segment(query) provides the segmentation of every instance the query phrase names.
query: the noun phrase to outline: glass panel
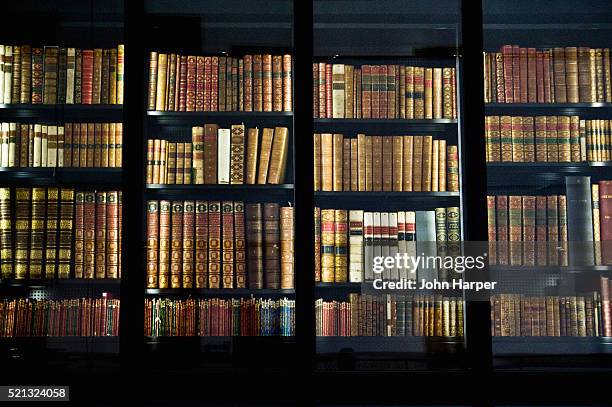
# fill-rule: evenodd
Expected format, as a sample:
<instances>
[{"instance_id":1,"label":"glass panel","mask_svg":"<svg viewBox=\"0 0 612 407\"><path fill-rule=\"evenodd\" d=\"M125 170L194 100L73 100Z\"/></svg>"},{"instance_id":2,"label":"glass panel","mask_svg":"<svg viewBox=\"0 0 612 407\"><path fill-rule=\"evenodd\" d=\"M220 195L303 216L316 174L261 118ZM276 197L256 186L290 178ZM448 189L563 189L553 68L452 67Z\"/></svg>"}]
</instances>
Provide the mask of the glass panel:
<instances>
[{"instance_id":1,"label":"glass panel","mask_svg":"<svg viewBox=\"0 0 612 407\"><path fill-rule=\"evenodd\" d=\"M27 375L32 384L52 377L71 377L85 373L108 373L118 367L122 216L123 60L123 0L98 3L27 1L7 4L0 29L0 115L2 146L0 156L0 354L2 367L17 377ZM24 22L36 30L24 29Z\"/></svg>"},{"instance_id":2,"label":"glass panel","mask_svg":"<svg viewBox=\"0 0 612 407\"><path fill-rule=\"evenodd\" d=\"M558 2L552 8L544 1L523 1L507 2L485 0L484 7L485 84L489 239L497 243L491 278L500 282L499 289L492 298L492 324L494 363L500 369L533 368L588 368L610 366L600 355L609 352L610 321L609 290L611 224L609 203L612 177L610 142L610 120L612 116L609 44L612 37L612 13L607 1L592 1L584 3Z\"/></svg>"},{"instance_id":3,"label":"glass panel","mask_svg":"<svg viewBox=\"0 0 612 407\"><path fill-rule=\"evenodd\" d=\"M318 368L322 370L387 370L461 368L464 362L463 316L464 304L462 290L421 289L421 280L453 280L453 273L441 267L405 268L402 259L451 254L458 250L462 234L460 171L461 136L457 83L461 73L458 2L445 1L432 8L425 1L390 1L379 2L358 1L314 2L314 50L313 73L315 192L316 323ZM383 283L402 283L394 289L379 290Z\"/></svg>"},{"instance_id":4,"label":"glass panel","mask_svg":"<svg viewBox=\"0 0 612 407\"><path fill-rule=\"evenodd\" d=\"M145 304L145 340L152 368L178 366L192 371L232 367L239 369L256 364L264 370L290 366L295 343L293 251L294 151L292 93L293 1L193 1L186 4L158 1L145 1L148 75L148 93L143 154L147 154L145 189L147 207L143 214L147 244L147 280ZM166 364L156 363L170 355ZM176 358L177 351L189 358Z\"/></svg>"}]
</instances>

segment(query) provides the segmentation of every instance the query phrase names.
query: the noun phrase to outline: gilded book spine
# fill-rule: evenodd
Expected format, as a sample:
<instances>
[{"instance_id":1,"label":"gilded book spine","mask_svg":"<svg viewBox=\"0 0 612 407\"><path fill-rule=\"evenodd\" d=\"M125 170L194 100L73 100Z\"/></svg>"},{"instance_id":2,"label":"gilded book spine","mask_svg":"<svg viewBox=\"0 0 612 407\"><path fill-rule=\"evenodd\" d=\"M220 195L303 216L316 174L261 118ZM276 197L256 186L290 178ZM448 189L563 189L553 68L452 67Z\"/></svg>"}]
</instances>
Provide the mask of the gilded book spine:
<instances>
[{"instance_id":1,"label":"gilded book spine","mask_svg":"<svg viewBox=\"0 0 612 407\"><path fill-rule=\"evenodd\" d=\"M198 200L195 204L195 288L206 288L208 285L208 275L207 277L208 266L208 202Z\"/></svg>"},{"instance_id":2,"label":"gilded book spine","mask_svg":"<svg viewBox=\"0 0 612 407\"><path fill-rule=\"evenodd\" d=\"M147 288L158 288L158 275L159 269L158 267L159 257L159 202L152 200L147 202L147 272Z\"/></svg>"}]
</instances>

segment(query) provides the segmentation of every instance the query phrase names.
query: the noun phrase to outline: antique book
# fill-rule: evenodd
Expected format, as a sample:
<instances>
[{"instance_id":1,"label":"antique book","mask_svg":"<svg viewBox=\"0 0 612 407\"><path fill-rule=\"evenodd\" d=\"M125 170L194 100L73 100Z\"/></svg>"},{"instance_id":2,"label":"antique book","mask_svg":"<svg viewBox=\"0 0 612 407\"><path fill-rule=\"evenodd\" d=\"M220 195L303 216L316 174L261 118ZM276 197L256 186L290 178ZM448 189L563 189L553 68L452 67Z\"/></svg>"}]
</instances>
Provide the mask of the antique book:
<instances>
[{"instance_id":1,"label":"antique book","mask_svg":"<svg viewBox=\"0 0 612 407\"><path fill-rule=\"evenodd\" d=\"M246 151L246 164L245 171L246 173L245 178L246 184L256 184L257 168L257 160L259 145L259 131L257 127L253 128L249 128L247 132Z\"/></svg>"},{"instance_id":2,"label":"antique book","mask_svg":"<svg viewBox=\"0 0 612 407\"><path fill-rule=\"evenodd\" d=\"M100 104L101 100L102 78L102 49L95 47L93 55L93 71L92 94L92 104ZM158 84L160 79L158 71Z\"/></svg>"},{"instance_id":3,"label":"antique book","mask_svg":"<svg viewBox=\"0 0 612 407\"><path fill-rule=\"evenodd\" d=\"M205 56L196 56L195 83L195 111L205 111L205 102ZM171 76L169 82L173 82Z\"/></svg>"},{"instance_id":4,"label":"antique book","mask_svg":"<svg viewBox=\"0 0 612 407\"><path fill-rule=\"evenodd\" d=\"M439 175L440 155L439 157L440 149L439 145L441 140L433 140L432 148L431 167L431 188L430 190L435 192L439 191Z\"/></svg>"},{"instance_id":5,"label":"antique book","mask_svg":"<svg viewBox=\"0 0 612 407\"><path fill-rule=\"evenodd\" d=\"M321 223L321 208L317 207L314 207L314 277L316 283L321 281Z\"/></svg>"},{"instance_id":6,"label":"antique book","mask_svg":"<svg viewBox=\"0 0 612 407\"><path fill-rule=\"evenodd\" d=\"M268 128L264 128L262 137L258 169L257 184L266 184L268 181L268 177L270 165L272 148L273 147L274 129Z\"/></svg>"},{"instance_id":7,"label":"antique book","mask_svg":"<svg viewBox=\"0 0 612 407\"><path fill-rule=\"evenodd\" d=\"M343 191L343 134L333 134L332 143L332 187L333 191Z\"/></svg>"},{"instance_id":8,"label":"antique book","mask_svg":"<svg viewBox=\"0 0 612 407\"><path fill-rule=\"evenodd\" d=\"M182 288L183 248L183 217L184 205L182 201L171 201L171 218L170 251L170 288Z\"/></svg>"},{"instance_id":9,"label":"antique book","mask_svg":"<svg viewBox=\"0 0 612 407\"><path fill-rule=\"evenodd\" d=\"M191 200L187 200L183 202L182 237L182 288L193 288L194 271L193 267L194 261L194 244L195 232L194 228L195 222L195 202Z\"/></svg>"},{"instance_id":10,"label":"antique book","mask_svg":"<svg viewBox=\"0 0 612 407\"><path fill-rule=\"evenodd\" d=\"M332 113L332 118L345 118L345 64L332 64L332 104L333 108Z\"/></svg>"},{"instance_id":11,"label":"antique book","mask_svg":"<svg viewBox=\"0 0 612 407\"><path fill-rule=\"evenodd\" d=\"M402 191L413 191L413 150L414 136L403 136L403 162L402 166L403 170L402 181Z\"/></svg>"},{"instance_id":12,"label":"antique book","mask_svg":"<svg viewBox=\"0 0 612 407\"><path fill-rule=\"evenodd\" d=\"M344 115L341 117L348 118L354 118L355 95L354 80L355 67L352 65L344 65L344 90L345 94L344 111Z\"/></svg>"},{"instance_id":13,"label":"antique book","mask_svg":"<svg viewBox=\"0 0 612 407\"><path fill-rule=\"evenodd\" d=\"M94 264L94 274L95 278L106 278L106 266L107 238L106 234L107 224L107 192L95 192L95 222L94 237L95 235ZM87 233L87 224L86 226L86 235ZM87 235L86 237L86 245L87 243ZM87 213L86 214L86 221L87 219ZM87 205L85 209L87 211Z\"/></svg>"},{"instance_id":14,"label":"antique book","mask_svg":"<svg viewBox=\"0 0 612 407\"><path fill-rule=\"evenodd\" d=\"M263 234L263 223L262 204L258 203L246 204L246 226L247 258L248 280L248 287L251 289L260 289L264 288L264 277Z\"/></svg>"},{"instance_id":15,"label":"antique book","mask_svg":"<svg viewBox=\"0 0 612 407\"><path fill-rule=\"evenodd\" d=\"M585 242L593 242L591 187L590 176L566 176L565 180L566 184L567 204L567 223L569 247L569 259L572 265L592 265L594 261L593 252L584 250ZM600 193L600 208L604 208L601 201L601 190Z\"/></svg>"},{"instance_id":16,"label":"antique book","mask_svg":"<svg viewBox=\"0 0 612 407\"><path fill-rule=\"evenodd\" d=\"M600 230L600 237L603 245L602 252L602 265L612 265L612 259L612 233L612 181L606 180L599 182L599 208L600 214L599 218Z\"/></svg>"},{"instance_id":17,"label":"antique book","mask_svg":"<svg viewBox=\"0 0 612 407\"><path fill-rule=\"evenodd\" d=\"M349 190L354 192L359 191L359 173L358 166L359 162L358 153L358 139L353 138L351 139L345 139L349 141L348 146L345 150L349 156L349 176L347 177L349 181Z\"/></svg>"},{"instance_id":18,"label":"antique book","mask_svg":"<svg viewBox=\"0 0 612 407\"><path fill-rule=\"evenodd\" d=\"M245 214L244 203L239 201L234 201L233 205L234 221L234 247L235 251L234 255L235 267L235 284L236 288L247 288L247 258L246 245L245 222Z\"/></svg>"},{"instance_id":19,"label":"antique book","mask_svg":"<svg viewBox=\"0 0 612 407\"><path fill-rule=\"evenodd\" d=\"M335 209L320 209L321 217L321 281L325 283L334 282L335 280L335 259L334 261L335 253Z\"/></svg>"},{"instance_id":20,"label":"antique book","mask_svg":"<svg viewBox=\"0 0 612 407\"><path fill-rule=\"evenodd\" d=\"M119 244L119 237L120 229L119 224L120 220L119 213L119 207L121 204L119 200L119 195L118 191L108 191L106 198L106 278L119 278L119 258L121 251Z\"/></svg>"},{"instance_id":21,"label":"antique book","mask_svg":"<svg viewBox=\"0 0 612 407\"><path fill-rule=\"evenodd\" d=\"M423 152L424 136L414 136L413 141L413 154L412 167L413 171L412 182L412 191L418 192L423 191Z\"/></svg>"},{"instance_id":22,"label":"antique book","mask_svg":"<svg viewBox=\"0 0 612 407\"><path fill-rule=\"evenodd\" d=\"M0 188L0 276L4 279L8 279L13 278L13 260L18 258L13 256L13 239L11 223L11 188ZM20 269L19 273L24 275L17 278L25 278L25 274ZM27 267L27 257L19 262L22 263L24 259ZM23 242L19 242L19 246L23 246ZM26 243L25 247L27 248L27 240L24 242ZM23 199L23 197L18 197L19 200ZM35 222L34 217L31 221ZM24 240L22 236L20 240ZM17 249L17 241L15 249ZM32 234L34 230L32 227Z\"/></svg>"},{"instance_id":23,"label":"antique book","mask_svg":"<svg viewBox=\"0 0 612 407\"><path fill-rule=\"evenodd\" d=\"M147 213L146 217L147 225L147 249L146 282L147 288L158 288L158 263L159 259L158 255L159 247L159 201L151 200L147 202Z\"/></svg>"},{"instance_id":24,"label":"antique book","mask_svg":"<svg viewBox=\"0 0 612 407\"><path fill-rule=\"evenodd\" d=\"M58 243L57 238L59 215L59 188L47 188L47 196L45 220L46 227L45 240L44 278L51 279L56 278L57 264L57 255Z\"/></svg>"},{"instance_id":25,"label":"antique book","mask_svg":"<svg viewBox=\"0 0 612 407\"><path fill-rule=\"evenodd\" d=\"M313 136L313 185L314 191L321 191L322 189L321 158L322 160L321 147L321 134L315 133Z\"/></svg>"},{"instance_id":26,"label":"antique book","mask_svg":"<svg viewBox=\"0 0 612 407\"><path fill-rule=\"evenodd\" d=\"M230 157L230 184L244 184L244 165L245 143L245 128L243 123L239 125L232 125L231 130Z\"/></svg>"},{"instance_id":27,"label":"antique book","mask_svg":"<svg viewBox=\"0 0 612 407\"><path fill-rule=\"evenodd\" d=\"M110 63L109 58L110 54L108 49L102 49L101 66L101 73L100 104L109 104L109 93ZM59 96L61 97L62 88L60 79L59 86ZM60 52L60 67L61 69L62 52ZM62 49L59 50L62 51Z\"/></svg>"},{"instance_id":28,"label":"antique book","mask_svg":"<svg viewBox=\"0 0 612 407\"><path fill-rule=\"evenodd\" d=\"M548 265L558 265L559 263L557 247L559 239L559 220L558 195L546 196L547 202L547 221L548 229L547 233L548 247Z\"/></svg>"},{"instance_id":29,"label":"antique book","mask_svg":"<svg viewBox=\"0 0 612 407\"><path fill-rule=\"evenodd\" d=\"M274 134L270 156L268 174L267 179L267 183L272 184L282 184L285 178L286 166L288 155L289 140L288 129L285 127L276 127L274 130Z\"/></svg>"},{"instance_id":30,"label":"antique book","mask_svg":"<svg viewBox=\"0 0 612 407\"><path fill-rule=\"evenodd\" d=\"M55 46L44 46L44 71L43 94L43 104L56 104L58 100L58 76L59 54L59 47Z\"/></svg>"},{"instance_id":31,"label":"antique book","mask_svg":"<svg viewBox=\"0 0 612 407\"><path fill-rule=\"evenodd\" d=\"M424 119L433 119L433 68L424 68Z\"/></svg>"},{"instance_id":32,"label":"antique book","mask_svg":"<svg viewBox=\"0 0 612 407\"><path fill-rule=\"evenodd\" d=\"M348 263L347 258L348 246L347 244L348 214L346 210L336 209L334 212L334 282L344 282L348 281Z\"/></svg>"},{"instance_id":33,"label":"antique book","mask_svg":"<svg viewBox=\"0 0 612 407\"><path fill-rule=\"evenodd\" d=\"M218 139L219 126L216 124L207 124L204 126L203 149L203 158L204 180L204 184L217 184L218 180L217 176L218 154ZM197 177L196 182L197 184Z\"/></svg>"},{"instance_id":34,"label":"antique book","mask_svg":"<svg viewBox=\"0 0 612 407\"><path fill-rule=\"evenodd\" d=\"M433 140L432 136L423 136L422 153L422 176L421 191L431 191L432 169L432 158Z\"/></svg>"},{"instance_id":35,"label":"antique book","mask_svg":"<svg viewBox=\"0 0 612 407\"><path fill-rule=\"evenodd\" d=\"M118 53L118 49L113 48L109 50L109 104L117 104L117 86L118 80L117 73ZM69 51L68 58L68 63L70 63L70 48ZM178 86L176 90L178 96ZM178 79L178 70L176 73ZM178 111L178 105L176 109ZM123 77L120 78L123 80ZM70 83L67 84L70 86Z\"/></svg>"},{"instance_id":36,"label":"antique book","mask_svg":"<svg viewBox=\"0 0 612 407\"><path fill-rule=\"evenodd\" d=\"M159 202L159 252L158 257L159 261L158 270L158 284L159 288L169 288L170 284L170 270L171 236L172 222L171 218L172 210L172 205L171 201L163 200Z\"/></svg>"},{"instance_id":37,"label":"antique book","mask_svg":"<svg viewBox=\"0 0 612 407\"><path fill-rule=\"evenodd\" d=\"M383 191L383 136L370 136L372 140L372 191Z\"/></svg>"},{"instance_id":38,"label":"antique book","mask_svg":"<svg viewBox=\"0 0 612 407\"><path fill-rule=\"evenodd\" d=\"M522 243L523 239L522 230L522 196L510 195L508 201L508 226L510 246L510 265L522 265Z\"/></svg>"},{"instance_id":39,"label":"antique book","mask_svg":"<svg viewBox=\"0 0 612 407\"><path fill-rule=\"evenodd\" d=\"M567 97L566 78L566 61L565 48L557 47L552 49L553 55L553 77L554 87L555 103L567 103L568 101Z\"/></svg>"},{"instance_id":40,"label":"antique book","mask_svg":"<svg viewBox=\"0 0 612 407\"><path fill-rule=\"evenodd\" d=\"M535 144L534 121L534 117L527 116L522 118L523 149L523 162L535 162Z\"/></svg>"},{"instance_id":41,"label":"antique book","mask_svg":"<svg viewBox=\"0 0 612 407\"><path fill-rule=\"evenodd\" d=\"M218 144L217 167L217 184L230 184L230 174L231 134L231 129L220 129L218 131L217 146ZM206 145L205 147L205 156L206 154Z\"/></svg>"},{"instance_id":42,"label":"antique book","mask_svg":"<svg viewBox=\"0 0 612 407\"><path fill-rule=\"evenodd\" d=\"M283 57L280 55L273 55L272 58L272 111L283 111Z\"/></svg>"},{"instance_id":43,"label":"antique book","mask_svg":"<svg viewBox=\"0 0 612 407\"><path fill-rule=\"evenodd\" d=\"M222 248L221 243L222 235L221 224L222 226L221 202L217 201L210 201L208 207L208 224L209 228L208 239L208 288L221 288L221 276Z\"/></svg>"},{"instance_id":44,"label":"antique book","mask_svg":"<svg viewBox=\"0 0 612 407\"><path fill-rule=\"evenodd\" d=\"M193 179L193 184L204 184L204 127L197 126L192 128L192 142L193 150L192 157Z\"/></svg>"},{"instance_id":45,"label":"antique book","mask_svg":"<svg viewBox=\"0 0 612 407\"><path fill-rule=\"evenodd\" d=\"M222 288L234 288L234 210L232 201L221 201L221 207L222 239L221 245L222 247L222 271L221 275L222 279Z\"/></svg>"},{"instance_id":46,"label":"antique book","mask_svg":"<svg viewBox=\"0 0 612 407\"><path fill-rule=\"evenodd\" d=\"M386 136L381 138L382 140L382 191L393 191L393 137L388 137Z\"/></svg>"},{"instance_id":47,"label":"antique book","mask_svg":"<svg viewBox=\"0 0 612 407\"><path fill-rule=\"evenodd\" d=\"M364 236L363 226L364 214L364 210L349 210L349 281L353 283L358 283L363 282L364 278L363 244Z\"/></svg>"},{"instance_id":48,"label":"antique book","mask_svg":"<svg viewBox=\"0 0 612 407\"><path fill-rule=\"evenodd\" d=\"M194 235L195 255L195 288L208 288L208 274L207 276L208 267L208 202L199 200L195 202L195 231Z\"/></svg>"},{"instance_id":49,"label":"antique book","mask_svg":"<svg viewBox=\"0 0 612 407\"><path fill-rule=\"evenodd\" d=\"M508 196L499 195L495 197L496 207L496 222L497 230L496 234L497 240L498 260L498 264L503 265L508 265L508 247L507 243L509 239L509 230L508 207Z\"/></svg>"},{"instance_id":50,"label":"antique book","mask_svg":"<svg viewBox=\"0 0 612 407\"><path fill-rule=\"evenodd\" d=\"M447 169L450 168L458 171L458 162L451 164L456 167L450 167L447 163L448 159L447 154L447 145L446 140L439 140L438 165L438 191L446 191L449 189L447 185ZM458 188L458 182L452 186Z\"/></svg>"},{"instance_id":51,"label":"antique book","mask_svg":"<svg viewBox=\"0 0 612 407\"><path fill-rule=\"evenodd\" d=\"M522 196L522 233L523 265L535 265L535 244L534 242L536 238L536 197L532 196ZM511 224L510 226L512 229L512 219L510 219ZM512 231L511 233L511 239L512 237Z\"/></svg>"},{"instance_id":52,"label":"antique book","mask_svg":"<svg viewBox=\"0 0 612 407\"><path fill-rule=\"evenodd\" d=\"M35 103L32 93L34 82L34 68L32 48L28 45L23 45L21 48L21 66L20 81L19 98L12 103Z\"/></svg>"},{"instance_id":53,"label":"antique book","mask_svg":"<svg viewBox=\"0 0 612 407\"><path fill-rule=\"evenodd\" d=\"M185 108L186 111L196 111L196 98L197 76L197 56L191 56L187 56L186 67L186 75ZM158 76L157 81L161 80ZM159 53L158 60L160 55L163 55Z\"/></svg>"},{"instance_id":54,"label":"antique book","mask_svg":"<svg viewBox=\"0 0 612 407\"><path fill-rule=\"evenodd\" d=\"M272 56L269 54L264 54L262 57L262 106L262 110L268 112L273 111L273 91Z\"/></svg>"},{"instance_id":55,"label":"antique book","mask_svg":"<svg viewBox=\"0 0 612 407\"><path fill-rule=\"evenodd\" d=\"M524 160L523 151L524 153L523 129L522 116L513 116L511 119L511 131L512 153L512 162L523 162Z\"/></svg>"},{"instance_id":56,"label":"antique book","mask_svg":"<svg viewBox=\"0 0 612 407\"><path fill-rule=\"evenodd\" d=\"M342 159L342 187L341 191L350 191L351 177L351 139L347 138L343 138Z\"/></svg>"},{"instance_id":57,"label":"antique book","mask_svg":"<svg viewBox=\"0 0 612 407\"><path fill-rule=\"evenodd\" d=\"M283 111L288 112L292 111L292 103L293 81L293 77L292 56L289 54L285 54L283 57L283 70L282 74L283 98Z\"/></svg>"},{"instance_id":58,"label":"antique book","mask_svg":"<svg viewBox=\"0 0 612 407\"><path fill-rule=\"evenodd\" d=\"M263 206L263 219L264 241L264 261L265 283L265 288L274 289L280 288L280 247L279 206L277 203L265 203Z\"/></svg>"},{"instance_id":59,"label":"antique book","mask_svg":"<svg viewBox=\"0 0 612 407\"><path fill-rule=\"evenodd\" d=\"M570 128L570 116L557 116L557 138L558 160L560 162L571 162L571 151Z\"/></svg>"},{"instance_id":60,"label":"antique book","mask_svg":"<svg viewBox=\"0 0 612 407\"><path fill-rule=\"evenodd\" d=\"M294 289L294 211L293 207L289 206L280 208L280 276L281 280L280 287L282 289Z\"/></svg>"},{"instance_id":61,"label":"antique book","mask_svg":"<svg viewBox=\"0 0 612 407\"><path fill-rule=\"evenodd\" d=\"M85 235L84 228L84 215L85 193L81 192L76 192L75 197L75 208L74 247L74 278L84 278L84 246L85 248L84 239Z\"/></svg>"},{"instance_id":62,"label":"antique book","mask_svg":"<svg viewBox=\"0 0 612 407\"><path fill-rule=\"evenodd\" d=\"M83 217L84 243L83 255L84 261L84 269L82 277L90 279L96 277L96 211L97 201L95 192L87 192L84 194ZM100 205L100 209L102 212L102 205ZM104 274L98 277L103 278Z\"/></svg>"},{"instance_id":63,"label":"antique book","mask_svg":"<svg viewBox=\"0 0 612 407\"><path fill-rule=\"evenodd\" d=\"M322 191L333 191L334 189L333 177L334 171L334 158L333 154L334 138L331 133L324 133L319 135L320 140L321 170L320 168L321 188Z\"/></svg>"}]
</instances>

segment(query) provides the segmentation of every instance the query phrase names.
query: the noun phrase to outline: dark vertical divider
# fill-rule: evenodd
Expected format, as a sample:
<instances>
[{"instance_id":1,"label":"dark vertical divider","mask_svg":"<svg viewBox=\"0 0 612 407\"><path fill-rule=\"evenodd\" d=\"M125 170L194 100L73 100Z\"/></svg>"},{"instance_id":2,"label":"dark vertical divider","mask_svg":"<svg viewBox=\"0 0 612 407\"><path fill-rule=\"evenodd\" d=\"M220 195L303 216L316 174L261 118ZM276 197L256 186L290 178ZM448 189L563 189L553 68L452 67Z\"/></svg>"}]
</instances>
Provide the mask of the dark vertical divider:
<instances>
[{"instance_id":1,"label":"dark vertical divider","mask_svg":"<svg viewBox=\"0 0 612 407\"><path fill-rule=\"evenodd\" d=\"M122 260L123 268L121 286L121 353L123 381L125 386L134 384L141 355L144 320L143 311L145 274L144 270L145 248L141 233L141 224L143 217L143 184L144 158L142 150L144 99L145 92L144 61L144 43L142 25L144 13L144 0L125 0L125 82L124 115L123 168L123 235ZM135 391L131 388L123 390Z\"/></svg>"},{"instance_id":2,"label":"dark vertical divider","mask_svg":"<svg viewBox=\"0 0 612 407\"><path fill-rule=\"evenodd\" d=\"M462 69L460 99L461 97L462 132L469 141L461 153L462 169L461 173L463 190L464 242L487 242L486 181L486 173L484 129L483 48L483 37L482 0L461 0L461 33ZM490 377L492 366L492 350L490 328L490 306L487 294L476 293L469 291L466 298L466 343L470 367L472 371L472 384L485 385L483 380ZM488 269L476 272L472 271L468 278L473 281L481 281L488 280ZM488 405L489 403L480 392L475 392L477 399L474 405Z\"/></svg>"}]
</instances>

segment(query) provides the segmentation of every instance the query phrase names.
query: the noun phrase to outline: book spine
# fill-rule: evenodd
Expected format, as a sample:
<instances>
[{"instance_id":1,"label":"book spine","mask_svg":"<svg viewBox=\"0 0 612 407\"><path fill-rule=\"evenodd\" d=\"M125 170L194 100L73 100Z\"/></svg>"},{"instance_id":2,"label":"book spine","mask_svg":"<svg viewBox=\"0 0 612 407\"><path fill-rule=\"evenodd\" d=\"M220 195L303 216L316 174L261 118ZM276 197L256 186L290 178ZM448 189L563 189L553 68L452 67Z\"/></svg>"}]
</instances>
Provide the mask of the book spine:
<instances>
[{"instance_id":1,"label":"book spine","mask_svg":"<svg viewBox=\"0 0 612 407\"><path fill-rule=\"evenodd\" d=\"M93 68L93 73L92 96L92 104L101 104L102 78L102 49L96 48L94 49ZM163 65L166 66L166 64Z\"/></svg>"},{"instance_id":2,"label":"book spine","mask_svg":"<svg viewBox=\"0 0 612 407\"><path fill-rule=\"evenodd\" d=\"M203 165L204 171L204 184L217 184L217 176L218 142L217 142L219 127L215 124L206 124L204 127L203 150L203 157L204 161ZM197 182L197 176L196 178L196 184Z\"/></svg>"},{"instance_id":3,"label":"book spine","mask_svg":"<svg viewBox=\"0 0 612 407\"><path fill-rule=\"evenodd\" d=\"M261 289L264 287L263 242L263 224L262 205L258 203L246 205L246 227L248 274L248 287L251 289Z\"/></svg>"},{"instance_id":4,"label":"book spine","mask_svg":"<svg viewBox=\"0 0 612 407\"><path fill-rule=\"evenodd\" d=\"M281 280L280 289L294 289L294 212L293 207L282 207L280 210L280 274Z\"/></svg>"},{"instance_id":5,"label":"book spine","mask_svg":"<svg viewBox=\"0 0 612 407\"><path fill-rule=\"evenodd\" d=\"M247 284L247 261L246 246L245 223L245 211L244 202L234 201L233 205L234 219L234 230L235 236L234 240L235 252L234 256L235 258L235 266L236 288L246 288Z\"/></svg>"},{"instance_id":6,"label":"book spine","mask_svg":"<svg viewBox=\"0 0 612 407\"><path fill-rule=\"evenodd\" d=\"M19 278L17 272L13 267L13 259L17 260L17 250L13 251L13 240L11 220L11 192L10 188L0 188L0 276L4 279L14 278L13 273L15 271L15 277ZM15 224L21 226L18 219ZM15 249L17 249L17 244L22 242L17 241ZM20 200L21 196L17 196L17 199ZM20 229L16 229L18 234ZM26 267L27 265L27 256L26 258ZM22 274L20 270L18 274Z\"/></svg>"},{"instance_id":7,"label":"book spine","mask_svg":"<svg viewBox=\"0 0 612 407\"><path fill-rule=\"evenodd\" d=\"M173 201L171 204L171 223L170 256L170 288L181 288L182 284L183 258L182 260L183 250L183 231L184 203L181 201Z\"/></svg>"},{"instance_id":8,"label":"book spine","mask_svg":"<svg viewBox=\"0 0 612 407\"><path fill-rule=\"evenodd\" d=\"M195 202L191 200L188 200L183 202L182 237L182 287L185 288L193 288L194 268L193 270L194 260L194 245L195 231L194 227L195 223Z\"/></svg>"},{"instance_id":9,"label":"book spine","mask_svg":"<svg viewBox=\"0 0 612 407\"><path fill-rule=\"evenodd\" d=\"M217 201L209 202L208 210L209 222L209 235L208 247L209 251L208 260L208 275L209 279L208 284L208 288L220 288L221 282L221 240L222 236L221 229L221 202Z\"/></svg>"},{"instance_id":10,"label":"book spine","mask_svg":"<svg viewBox=\"0 0 612 407\"><path fill-rule=\"evenodd\" d=\"M107 276L106 258L107 246L107 235L106 237L108 210L107 202L108 192L96 192L95 197L95 219L94 223L95 225L94 234L95 238L94 261L94 272L95 278L106 278Z\"/></svg>"},{"instance_id":11,"label":"book spine","mask_svg":"<svg viewBox=\"0 0 612 407\"><path fill-rule=\"evenodd\" d=\"M334 259L335 249L334 245L335 241L334 233L335 227L335 211L332 209L320 209L321 217L321 282L334 282L335 268L335 263Z\"/></svg>"},{"instance_id":12,"label":"book spine","mask_svg":"<svg viewBox=\"0 0 612 407\"><path fill-rule=\"evenodd\" d=\"M171 221L172 205L171 201L164 200L159 202L159 265L158 284L159 288L169 288L170 276L170 260L171 238L171 231L172 225Z\"/></svg>"},{"instance_id":13,"label":"book spine","mask_svg":"<svg viewBox=\"0 0 612 407\"><path fill-rule=\"evenodd\" d=\"M336 209L334 213L334 282L344 282L348 281L348 264L347 260L348 250L347 244L348 214L346 210Z\"/></svg>"},{"instance_id":14,"label":"book spine","mask_svg":"<svg viewBox=\"0 0 612 407\"><path fill-rule=\"evenodd\" d=\"M280 288L280 266L279 262L280 258L279 232L279 205L275 203L266 203L263 207L264 246L265 248L264 259L265 281L265 288L276 289Z\"/></svg>"},{"instance_id":15,"label":"book spine","mask_svg":"<svg viewBox=\"0 0 612 407\"><path fill-rule=\"evenodd\" d=\"M121 204L119 200L119 195L117 191L108 191L107 196L106 233L106 278L118 278L120 274L119 271L119 258L120 254L119 239L119 207Z\"/></svg>"},{"instance_id":16,"label":"book spine","mask_svg":"<svg viewBox=\"0 0 612 407\"><path fill-rule=\"evenodd\" d=\"M83 222L84 238L84 265L83 278L91 279L95 277L96 265L96 194L93 192L86 192L84 195Z\"/></svg>"},{"instance_id":17,"label":"book spine","mask_svg":"<svg viewBox=\"0 0 612 407\"><path fill-rule=\"evenodd\" d=\"M159 202L152 200L147 202L147 273L147 288L158 288L158 279L159 267L158 269L159 253Z\"/></svg>"},{"instance_id":18,"label":"book spine","mask_svg":"<svg viewBox=\"0 0 612 407\"><path fill-rule=\"evenodd\" d=\"M208 232L208 202L199 200L195 202L195 288L208 288Z\"/></svg>"},{"instance_id":19,"label":"book spine","mask_svg":"<svg viewBox=\"0 0 612 407\"><path fill-rule=\"evenodd\" d=\"M274 136L273 140L267 179L268 184L280 184L284 182L289 142L288 129L285 127L276 127L274 131Z\"/></svg>"}]
</instances>

